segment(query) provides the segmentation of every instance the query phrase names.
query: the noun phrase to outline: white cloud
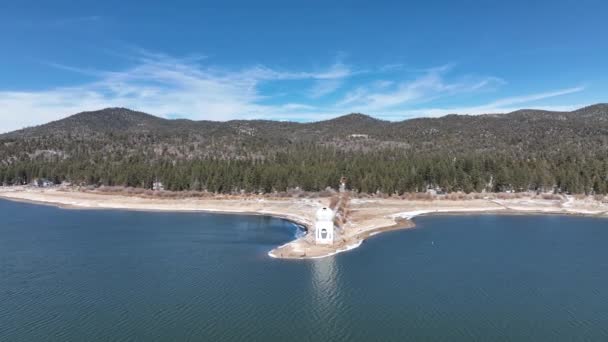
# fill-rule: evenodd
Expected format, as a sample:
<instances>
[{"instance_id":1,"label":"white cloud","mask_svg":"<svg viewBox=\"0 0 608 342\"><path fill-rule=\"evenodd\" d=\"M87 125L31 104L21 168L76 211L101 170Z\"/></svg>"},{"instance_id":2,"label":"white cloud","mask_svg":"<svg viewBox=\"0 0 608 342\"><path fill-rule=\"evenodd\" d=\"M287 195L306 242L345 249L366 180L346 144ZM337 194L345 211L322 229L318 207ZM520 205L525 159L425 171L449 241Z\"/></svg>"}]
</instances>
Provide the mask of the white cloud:
<instances>
[{"instance_id":1,"label":"white cloud","mask_svg":"<svg viewBox=\"0 0 608 342\"><path fill-rule=\"evenodd\" d=\"M366 86L359 87L346 94L342 100L337 103L337 106L348 107L353 107L359 112L366 112L389 111L397 107L405 105L430 101L439 97L451 96L457 94L477 91L482 89L496 86L504 83L504 81L495 77L487 77L476 79L469 77L453 82L446 81L444 74L451 69L451 65L445 65L440 67L424 70L421 76L412 80L401 82L397 84L389 83L383 83L379 88L377 82L370 87Z\"/></svg>"},{"instance_id":2,"label":"white cloud","mask_svg":"<svg viewBox=\"0 0 608 342\"><path fill-rule=\"evenodd\" d=\"M464 107L442 108L430 108L408 111L406 117L423 116L427 116L436 117L451 114L468 114L472 115L487 114L507 113L521 109L523 105L536 101L548 99L555 97L576 93L584 91L585 87L577 87L561 89L548 92L538 93L521 96L502 98L483 105ZM570 105L535 105L531 107L537 109L555 111L571 111L583 107L589 104L574 104Z\"/></svg>"},{"instance_id":3,"label":"white cloud","mask_svg":"<svg viewBox=\"0 0 608 342\"><path fill-rule=\"evenodd\" d=\"M323 69L308 71L278 70L259 65L239 70L229 70L200 64L206 57L200 55L178 58L137 49L135 56L130 56L136 65L124 71L105 71L84 69L52 64L56 67L93 77L95 81L71 87L61 87L38 91L0 91L0 133L55 120L82 111L118 106L138 110L165 117L183 117L192 119L221 120L262 118L275 119L319 120L354 112L362 112L386 118L399 119L412 116L435 116L454 112L475 114L503 111L517 105L582 91L580 87L496 100L483 106L456 108L407 109L436 99L461 94L489 91L505 83L496 77L464 77L451 80L445 76L453 66L449 65L413 72L418 77L408 80L387 80L382 67L374 71L355 70L340 62ZM280 96L262 87L266 82L312 81L312 88L289 88L288 96ZM336 93L343 88L347 90L338 101L321 106L317 103L321 97ZM350 78L365 73L365 84L358 80L356 87Z\"/></svg>"},{"instance_id":4,"label":"white cloud","mask_svg":"<svg viewBox=\"0 0 608 342\"><path fill-rule=\"evenodd\" d=\"M324 72L313 74L311 78L315 79L313 86L309 89L308 93L311 98L316 99L333 93L343 85L345 79L356 74L363 73L364 71L353 72L349 67L340 62L333 64L330 69Z\"/></svg>"},{"instance_id":5,"label":"white cloud","mask_svg":"<svg viewBox=\"0 0 608 342\"><path fill-rule=\"evenodd\" d=\"M341 87L344 81L340 79L324 79L322 80L317 80L309 91L310 97L316 99L332 93Z\"/></svg>"},{"instance_id":6,"label":"white cloud","mask_svg":"<svg viewBox=\"0 0 608 342\"><path fill-rule=\"evenodd\" d=\"M582 86L575 87L546 92L528 95L513 97L506 98L495 101L490 103L485 107L496 108L519 104L527 103L539 100L570 94L580 92L586 89Z\"/></svg>"},{"instance_id":7,"label":"white cloud","mask_svg":"<svg viewBox=\"0 0 608 342\"><path fill-rule=\"evenodd\" d=\"M140 64L126 71L108 72L93 70L86 70L58 65L54 65L69 71L95 76L99 79L94 82L72 87L65 87L39 91L0 91L0 107L2 111L0 118L0 131L5 132L58 119L77 112L115 106L122 106L162 116L177 115L195 119L226 120L247 117L269 117L285 110L299 110L313 108L308 105L291 103L284 105L264 105L259 103L267 97L259 93L258 86L263 82L273 80L290 80L309 79L323 81L337 80L351 74L350 69L342 65L335 65L327 69L314 72L289 72L279 71L260 66L238 71L230 71L213 68L204 68L197 64L157 54L145 53L140 60Z\"/></svg>"},{"instance_id":8,"label":"white cloud","mask_svg":"<svg viewBox=\"0 0 608 342\"><path fill-rule=\"evenodd\" d=\"M103 19L102 18L102 17L98 15L85 15L83 16L63 18L57 19L51 22L52 25L60 26L69 25L88 23L97 22Z\"/></svg>"}]
</instances>

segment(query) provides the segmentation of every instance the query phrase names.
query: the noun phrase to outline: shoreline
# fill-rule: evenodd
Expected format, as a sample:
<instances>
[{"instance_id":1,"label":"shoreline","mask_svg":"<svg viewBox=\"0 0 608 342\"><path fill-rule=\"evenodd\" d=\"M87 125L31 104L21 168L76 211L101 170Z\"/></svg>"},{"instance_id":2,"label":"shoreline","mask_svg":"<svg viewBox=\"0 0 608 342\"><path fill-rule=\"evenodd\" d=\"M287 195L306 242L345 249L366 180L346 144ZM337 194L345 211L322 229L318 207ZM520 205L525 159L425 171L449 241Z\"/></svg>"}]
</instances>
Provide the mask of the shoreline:
<instances>
[{"instance_id":1,"label":"shoreline","mask_svg":"<svg viewBox=\"0 0 608 342\"><path fill-rule=\"evenodd\" d=\"M147 212L181 213L203 213L225 215L261 216L266 216L276 218L287 221L297 226L301 230L307 233L308 229L305 224L297 221L294 218L277 214L270 214L241 211L233 211L209 209L196 209L190 210L168 209L156 209L128 208L98 207L85 207L62 203L28 199L17 198L4 196L0 190L0 200L5 200L14 202L53 207L68 210L101 210L124 211Z\"/></svg>"},{"instance_id":2,"label":"shoreline","mask_svg":"<svg viewBox=\"0 0 608 342\"><path fill-rule=\"evenodd\" d=\"M332 246L314 244L313 226L315 209L329 204L329 198L280 198L272 199L260 197L232 198L147 198L130 195L87 192L54 188L44 189L21 187L0 187L0 198L15 201L40 205L49 205L65 209L80 210L89 209L176 212L198 212L216 214L257 215L270 216L289 221L304 230L304 234L268 252L268 257L285 259L315 259L327 257L357 248L367 239L387 231L415 228L414 218L419 216L434 215L472 215L476 214L509 215L569 215L608 218L608 203L601 202L589 197L578 199L568 196L562 200L544 199L528 196L512 199L472 199L450 200L445 199L425 200L410 200L389 198L351 199L349 206L349 216Z\"/></svg>"}]
</instances>

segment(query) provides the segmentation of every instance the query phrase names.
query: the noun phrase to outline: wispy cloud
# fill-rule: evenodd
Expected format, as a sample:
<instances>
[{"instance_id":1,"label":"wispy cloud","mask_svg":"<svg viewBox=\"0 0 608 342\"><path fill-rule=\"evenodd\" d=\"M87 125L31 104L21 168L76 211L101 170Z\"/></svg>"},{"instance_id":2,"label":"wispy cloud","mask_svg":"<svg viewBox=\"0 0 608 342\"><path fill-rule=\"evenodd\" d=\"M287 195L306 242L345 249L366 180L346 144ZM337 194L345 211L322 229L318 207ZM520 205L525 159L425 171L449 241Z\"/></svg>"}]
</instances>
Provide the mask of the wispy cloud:
<instances>
[{"instance_id":1,"label":"wispy cloud","mask_svg":"<svg viewBox=\"0 0 608 342\"><path fill-rule=\"evenodd\" d=\"M575 87L557 90L552 91L521 96L514 97L510 97L494 101L485 106L487 107L492 108L497 108L514 105L529 103L529 102L541 100L560 96L570 94L576 93L585 90L584 85Z\"/></svg>"},{"instance_id":2,"label":"wispy cloud","mask_svg":"<svg viewBox=\"0 0 608 342\"><path fill-rule=\"evenodd\" d=\"M512 112L521 109L527 105L534 102L584 91L586 87L580 86L578 87L568 88L545 92L512 97L506 97L480 105L474 106L436 107L431 107L401 110L391 110L384 113L385 118L391 120L401 120L414 117L438 117L450 114L467 114L471 115L490 114L499 114ZM571 111L589 105L589 103L574 103L567 105L534 105L526 108L531 108L554 111Z\"/></svg>"},{"instance_id":3,"label":"wispy cloud","mask_svg":"<svg viewBox=\"0 0 608 342\"><path fill-rule=\"evenodd\" d=\"M323 70L300 72L277 70L262 66L256 66L240 70L227 70L215 67L204 67L197 63L201 58L178 59L161 54L148 53L143 50L137 57L137 65L125 71L103 71L77 68L56 64L48 64L67 71L81 73L98 79L93 82L71 87L63 87L40 91L0 91L0 107L3 113L0 119L0 131L8 131L57 119L76 112L114 106L122 106L163 116L175 115L197 119L225 120L239 118L257 118L281 116L283 112L309 110L315 107L306 104L290 103L270 105L260 104L273 94L260 94L259 85L269 81L294 80L310 80L322 82L336 82L351 75L354 71L342 64L335 64ZM317 90L317 96L322 92L327 93L329 89Z\"/></svg>"},{"instance_id":4,"label":"wispy cloud","mask_svg":"<svg viewBox=\"0 0 608 342\"><path fill-rule=\"evenodd\" d=\"M96 15L83 15L83 16L60 18L53 21L52 22L53 25L70 25L75 24L90 23L100 21L102 18L102 16Z\"/></svg>"},{"instance_id":5,"label":"wispy cloud","mask_svg":"<svg viewBox=\"0 0 608 342\"><path fill-rule=\"evenodd\" d=\"M319 98L332 93L339 89L343 85L343 80L339 79L326 79L322 80L317 80L315 83L309 91L310 97L315 98L313 99Z\"/></svg>"},{"instance_id":6,"label":"wispy cloud","mask_svg":"<svg viewBox=\"0 0 608 342\"><path fill-rule=\"evenodd\" d=\"M420 109L421 105L440 99L462 94L472 94L495 89L506 83L497 77L448 77L453 65L448 65L405 73L402 80L397 77L387 79L386 70L395 70L401 66L381 67L374 71L356 69L341 62L334 63L325 68L305 71L283 70L260 65L235 70L222 68L207 64L206 56L198 55L179 58L138 49L134 54L128 56L135 64L127 70L113 71L84 69L58 64L48 64L66 71L85 74L94 81L70 87L60 87L37 91L0 91L0 133L59 119L77 112L116 106L126 107L165 117L185 117L193 119L221 120L262 118L271 119L298 119L317 120L353 112L363 112L391 119L401 119L411 116L433 116L455 112L476 114L500 111L510 107L582 91L583 86L495 100L482 106L454 108L436 108L429 104L428 109ZM287 82L290 96L280 96L262 86L272 82ZM325 96L332 94L331 103ZM290 88L293 81L299 85ZM360 75L366 76L355 80Z\"/></svg>"},{"instance_id":7,"label":"wispy cloud","mask_svg":"<svg viewBox=\"0 0 608 342\"><path fill-rule=\"evenodd\" d=\"M422 75L412 80L405 81L395 84L385 85L379 89L377 82L369 86L361 86L346 94L344 98L336 104L339 106L357 108L360 112L390 110L405 104L421 103L430 101L439 97L451 96L456 94L476 91L484 88L493 87L505 83L500 78L494 77L473 78L469 77L451 82L445 79L445 74L452 68L451 64L424 70Z\"/></svg>"}]
</instances>

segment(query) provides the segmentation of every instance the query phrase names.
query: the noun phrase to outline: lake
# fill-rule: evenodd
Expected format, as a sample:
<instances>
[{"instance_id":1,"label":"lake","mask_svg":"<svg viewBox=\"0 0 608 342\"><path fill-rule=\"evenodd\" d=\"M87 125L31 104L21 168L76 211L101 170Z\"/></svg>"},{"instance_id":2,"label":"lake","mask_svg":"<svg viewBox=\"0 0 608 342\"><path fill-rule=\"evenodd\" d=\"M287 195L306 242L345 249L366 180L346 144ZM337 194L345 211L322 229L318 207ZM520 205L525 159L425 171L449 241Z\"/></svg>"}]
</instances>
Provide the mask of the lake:
<instances>
[{"instance_id":1,"label":"lake","mask_svg":"<svg viewBox=\"0 0 608 342\"><path fill-rule=\"evenodd\" d=\"M298 228L286 220L260 216L96 210L69 210L0 200L0 341L330 341L473 341L537 341L608 340L608 221L594 218L555 216L505 216L487 215L418 217L416 229L385 233L374 237L355 250L320 260L278 260L267 257L267 251L294 238Z\"/></svg>"}]
</instances>

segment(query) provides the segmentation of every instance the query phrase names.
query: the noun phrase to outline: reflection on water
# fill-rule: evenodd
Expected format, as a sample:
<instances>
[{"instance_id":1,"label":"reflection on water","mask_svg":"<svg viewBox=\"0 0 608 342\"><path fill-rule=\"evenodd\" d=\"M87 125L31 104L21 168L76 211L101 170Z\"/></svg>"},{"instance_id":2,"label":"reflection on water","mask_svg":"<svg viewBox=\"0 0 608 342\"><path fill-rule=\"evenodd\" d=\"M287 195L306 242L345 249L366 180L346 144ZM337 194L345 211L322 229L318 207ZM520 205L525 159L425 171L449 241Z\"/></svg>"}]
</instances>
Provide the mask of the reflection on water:
<instances>
[{"instance_id":1,"label":"reflection on water","mask_svg":"<svg viewBox=\"0 0 608 342\"><path fill-rule=\"evenodd\" d=\"M345 300L348 296L349 290L344 282L340 264L336 255L325 258L309 260L311 272L311 282L313 291L310 298L310 310L316 323L315 328L310 337L311 339L316 340L348 341L352 340L352 322L349 316L351 303Z\"/></svg>"},{"instance_id":2,"label":"reflection on water","mask_svg":"<svg viewBox=\"0 0 608 342\"><path fill-rule=\"evenodd\" d=\"M312 305L315 309L315 313L319 316L318 319L323 323L328 324L333 321L336 312L341 306L339 302L340 298L338 286L338 275L339 277L338 267L335 260L335 256L321 259L313 259L311 262L312 275L311 279L314 292L313 302Z\"/></svg>"}]
</instances>

